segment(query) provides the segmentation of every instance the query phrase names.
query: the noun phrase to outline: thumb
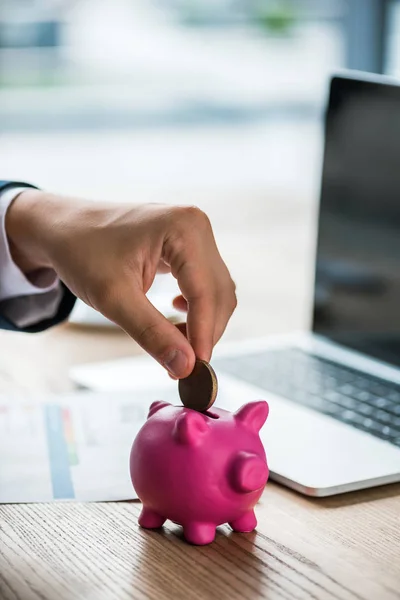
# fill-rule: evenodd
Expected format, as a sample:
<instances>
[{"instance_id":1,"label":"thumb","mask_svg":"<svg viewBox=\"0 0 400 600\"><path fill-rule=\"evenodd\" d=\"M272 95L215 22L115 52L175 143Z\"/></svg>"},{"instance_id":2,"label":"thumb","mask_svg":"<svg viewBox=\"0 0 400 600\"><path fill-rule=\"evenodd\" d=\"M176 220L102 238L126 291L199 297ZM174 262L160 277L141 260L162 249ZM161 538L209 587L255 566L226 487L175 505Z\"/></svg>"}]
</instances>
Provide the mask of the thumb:
<instances>
[{"instance_id":1,"label":"thumb","mask_svg":"<svg viewBox=\"0 0 400 600\"><path fill-rule=\"evenodd\" d=\"M192 372L195 362L195 355L193 349L185 336L156 309L141 290L131 291L119 295L118 301L114 302L111 307L109 304L106 316L112 320L124 330L147 352L153 357L175 377L180 378L186 377Z\"/></svg>"}]
</instances>

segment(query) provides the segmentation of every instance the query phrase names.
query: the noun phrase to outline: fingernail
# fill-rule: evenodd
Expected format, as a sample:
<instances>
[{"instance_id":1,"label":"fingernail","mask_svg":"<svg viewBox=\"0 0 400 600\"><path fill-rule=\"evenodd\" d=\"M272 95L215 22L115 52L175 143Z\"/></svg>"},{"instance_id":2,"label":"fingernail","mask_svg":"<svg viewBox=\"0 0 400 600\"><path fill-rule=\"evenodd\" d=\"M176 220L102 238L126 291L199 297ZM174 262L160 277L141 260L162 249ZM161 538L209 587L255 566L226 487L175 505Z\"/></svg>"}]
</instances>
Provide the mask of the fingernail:
<instances>
[{"instance_id":1,"label":"fingernail","mask_svg":"<svg viewBox=\"0 0 400 600\"><path fill-rule=\"evenodd\" d=\"M169 354L164 362L165 368L174 376L178 378L184 374L186 370L188 361L185 355L182 351L178 350L174 350Z\"/></svg>"}]
</instances>

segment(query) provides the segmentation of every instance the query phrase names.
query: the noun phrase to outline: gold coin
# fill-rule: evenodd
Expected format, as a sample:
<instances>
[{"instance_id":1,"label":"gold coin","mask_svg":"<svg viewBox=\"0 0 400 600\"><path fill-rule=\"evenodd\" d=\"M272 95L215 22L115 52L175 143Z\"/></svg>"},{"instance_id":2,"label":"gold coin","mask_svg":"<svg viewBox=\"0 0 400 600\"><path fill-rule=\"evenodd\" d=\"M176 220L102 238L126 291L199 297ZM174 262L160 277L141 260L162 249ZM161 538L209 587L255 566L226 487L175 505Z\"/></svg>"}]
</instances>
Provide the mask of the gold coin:
<instances>
[{"instance_id":1,"label":"gold coin","mask_svg":"<svg viewBox=\"0 0 400 600\"><path fill-rule=\"evenodd\" d=\"M208 410L213 404L217 396L218 384L216 375L210 364L202 360L196 360L194 368L191 374L186 378L179 380L178 387L181 400L184 406L202 412Z\"/></svg>"}]
</instances>

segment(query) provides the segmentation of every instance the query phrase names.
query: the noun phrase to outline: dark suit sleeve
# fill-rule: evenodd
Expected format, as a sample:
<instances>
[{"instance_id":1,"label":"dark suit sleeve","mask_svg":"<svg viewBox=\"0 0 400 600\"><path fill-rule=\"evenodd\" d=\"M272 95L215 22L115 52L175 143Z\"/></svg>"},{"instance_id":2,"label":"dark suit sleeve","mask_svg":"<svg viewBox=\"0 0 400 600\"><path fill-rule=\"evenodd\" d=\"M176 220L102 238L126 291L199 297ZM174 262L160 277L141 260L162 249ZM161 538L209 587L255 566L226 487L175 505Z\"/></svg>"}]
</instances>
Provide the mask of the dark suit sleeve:
<instances>
[{"instance_id":1,"label":"dark suit sleeve","mask_svg":"<svg viewBox=\"0 0 400 600\"><path fill-rule=\"evenodd\" d=\"M0 304L0 329L2 329L32 333L39 332L49 328L67 319L75 303L76 298L62 282L61 284L63 293L56 315L51 318L43 320L33 325L23 328L19 328L2 314L1 303ZM0 193L10 188L23 186L38 189L34 186L26 183L0 180Z\"/></svg>"},{"instance_id":2,"label":"dark suit sleeve","mask_svg":"<svg viewBox=\"0 0 400 600\"><path fill-rule=\"evenodd\" d=\"M62 283L61 284L63 292L57 312L55 316L51 318L42 320L30 326L22 328L18 327L13 323L1 314L1 302L0 305L0 329L31 333L41 332L66 320L69 316L75 304L76 298L68 288Z\"/></svg>"}]
</instances>

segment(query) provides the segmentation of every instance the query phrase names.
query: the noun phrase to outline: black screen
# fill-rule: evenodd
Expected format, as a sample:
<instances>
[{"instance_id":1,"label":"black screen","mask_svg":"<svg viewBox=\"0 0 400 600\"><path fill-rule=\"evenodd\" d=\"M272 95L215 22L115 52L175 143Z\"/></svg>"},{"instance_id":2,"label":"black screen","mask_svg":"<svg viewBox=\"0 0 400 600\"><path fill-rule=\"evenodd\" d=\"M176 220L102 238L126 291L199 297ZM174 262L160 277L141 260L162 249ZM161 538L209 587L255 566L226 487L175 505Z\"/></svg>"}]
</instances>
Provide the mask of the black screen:
<instances>
[{"instance_id":1,"label":"black screen","mask_svg":"<svg viewBox=\"0 0 400 600\"><path fill-rule=\"evenodd\" d=\"M332 81L326 120L325 148L321 194L316 272L313 331L333 341L395 365L400 365L400 86L335 77Z\"/></svg>"}]
</instances>

